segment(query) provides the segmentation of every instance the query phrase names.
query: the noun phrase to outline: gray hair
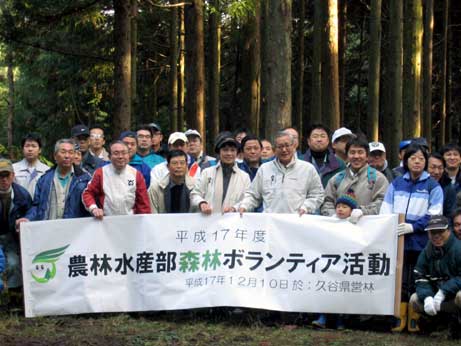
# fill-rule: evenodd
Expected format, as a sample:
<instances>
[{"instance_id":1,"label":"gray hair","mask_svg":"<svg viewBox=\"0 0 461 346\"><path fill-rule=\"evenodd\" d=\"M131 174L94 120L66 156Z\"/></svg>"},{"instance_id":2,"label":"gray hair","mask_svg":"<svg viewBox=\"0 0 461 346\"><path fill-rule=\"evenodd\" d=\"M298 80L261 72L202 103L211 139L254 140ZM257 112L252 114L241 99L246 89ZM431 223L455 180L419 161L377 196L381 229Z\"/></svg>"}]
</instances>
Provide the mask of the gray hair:
<instances>
[{"instance_id":1,"label":"gray hair","mask_svg":"<svg viewBox=\"0 0 461 346\"><path fill-rule=\"evenodd\" d=\"M292 135L288 132L284 130L282 130L277 132L274 138L274 143L278 138L285 137L289 137L291 142L290 144L294 144L295 140L294 136Z\"/></svg>"},{"instance_id":2,"label":"gray hair","mask_svg":"<svg viewBox=\"0 0 461 346\"><path fill-rule=\"evenodd\" d=\"M63 139L61 139L56 142L54 149L54 154L55 154L60 150L60 146L63 144L71 144L74 149L75 147L76 142L74 140L67 138Z\"/></svg>"}]
</instances>

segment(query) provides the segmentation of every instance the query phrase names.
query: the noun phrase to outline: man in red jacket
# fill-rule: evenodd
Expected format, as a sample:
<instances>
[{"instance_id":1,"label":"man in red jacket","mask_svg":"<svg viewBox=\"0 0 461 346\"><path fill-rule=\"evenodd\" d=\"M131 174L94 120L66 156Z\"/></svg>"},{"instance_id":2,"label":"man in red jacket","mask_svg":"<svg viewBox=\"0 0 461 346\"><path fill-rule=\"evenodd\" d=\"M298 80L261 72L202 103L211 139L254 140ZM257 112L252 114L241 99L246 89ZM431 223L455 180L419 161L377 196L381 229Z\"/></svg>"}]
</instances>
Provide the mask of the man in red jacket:
<instances>
[{"instance_id":1,"label":"man in red jacket","mask_svg":"<svg viewBox=\"0 0 461 346\"><path fill-rule=\"evenodd\" d=\"M129 159L128 146L121 141L116 141L110 145L110 156L111 164L105 166L97 169L87 187L81 196L86 209L97 219L102 219L104 215L108 216L115 215L147 214L151 212L145 181L142 174L134 168L128 165Z\"/></svg>"}]
</instances>

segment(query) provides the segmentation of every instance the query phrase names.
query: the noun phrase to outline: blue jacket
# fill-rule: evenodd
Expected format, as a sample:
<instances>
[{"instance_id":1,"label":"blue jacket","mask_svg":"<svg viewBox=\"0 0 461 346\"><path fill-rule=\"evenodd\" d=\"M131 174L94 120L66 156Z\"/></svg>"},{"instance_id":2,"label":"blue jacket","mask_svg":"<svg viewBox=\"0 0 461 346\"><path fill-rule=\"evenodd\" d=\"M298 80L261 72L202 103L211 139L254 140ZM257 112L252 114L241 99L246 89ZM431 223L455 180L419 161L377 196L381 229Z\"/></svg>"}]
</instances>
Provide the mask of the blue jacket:
<instances>
[{"instance_id":1,"label":"blue jacket","mask_svg":"<svg viewBox=\"0 0 461 346\"><path fill-rule=\"evenodd\" d=\"M129 164L131 166L140 172L143 176L146 184L146 188L148 189L150 185L150 176L151 170L147 164L143 162L143 161L142 157L137 154L135 154Z\"/></svg>"},{"instance_id":2,"label":"blue jacket","mask_svg":"<svg viewBox=\"0 0 461 346\"><path fill-rule=\"evenodd\" d=\"M416 182L410 178L408 171L402 176L395 178L388 188L381 207L380 214L396 213L405 215L405 222L413 225L414 233L405 235L405 250L421 251L426 245L428 239L427 234L424 230L431 215L441 215L443 210L443 192L440 186L425 170Z\"/></svg>"},{"instance_id":3,"label":"blue jacket","mask_svg":"<svg viewBox=\"0 0 461 346\"><path fill-rule=\"evenodd\" d=\"M140 159L151 169L158 164L159 164L166 161L165 160L161 155L155 154L152 150L148 155L144 156L137 154L135 156L136 159Z\"/></svg>"},{"instance_id":4,"label":"blue jacket","mask_svg":"<svg viewBox=\"0 0 461 346\"><path fill-rule=\"evenodd\" d=\"M416 292L419 300L423 301L426 297L435 295L440 288L447 297L447 301L453 299L457 292L461 290L461 242L455 238L454 234L452 233L446 244L440 248L434 247L430 241L424 250L420 254L416 266L414 270L415 276Z\"/></svg>"},{"instance_id":5,"label":"blue jacket","mask_svg":"<svg viewBox=\"0 0 461 346\"><path fill-rule=\"evenodd\" d=\"M9 225L8 230L4 230L3 232L0 229L0 234L5 233L8 231L12 232L16 237L15 227L16 229L15 222L16 220L25 216L27 212L32 206L32 199L29 194L27 190L17 183L13 183L12 186L13 192L13 196L12 207L9 213ZM1 205L0 206L0 215L3 213Z\"/></svg>"},{"instance_id":6,"label":"blue jacket","mask_svg":"<svg viewBox=\"0 0 461 346\"><path fill-rule=\"evenodd\" d=\"M3 273L5 269L6 263L5 257L1 245L0 248L0 278L4 277L3 276ZM3 288L3 280L0 280L0 292L2 292Z\"/></svg>"},{"instance_id":7,"label":"blue jacket","mask_svg":"<svg viewBox=\"0 0 461 346\"><path fill-rule=\"evenodd\" d=\"M82 204L81 196L83 191L86 187L91 178L89 174L78 167L74 166L74 174L70 183L68 195L65 202L63 218L76 218L90 216ZM49 209L50 195L53 185L54 175L57 168L52 168L45 173L39 180L36 187L32 206L25 216L28 220L33 221L48 220L49 216Z\"/></svg>"}]
</instances>

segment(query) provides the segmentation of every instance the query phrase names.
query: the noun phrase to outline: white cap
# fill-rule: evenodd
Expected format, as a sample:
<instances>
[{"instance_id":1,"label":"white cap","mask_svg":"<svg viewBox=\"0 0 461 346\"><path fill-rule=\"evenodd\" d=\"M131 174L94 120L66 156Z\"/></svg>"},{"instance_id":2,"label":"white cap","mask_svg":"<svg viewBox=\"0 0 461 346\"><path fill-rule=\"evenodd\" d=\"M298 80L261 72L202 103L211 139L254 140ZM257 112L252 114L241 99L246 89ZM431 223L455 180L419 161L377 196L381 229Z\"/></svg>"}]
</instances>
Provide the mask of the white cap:
<instances>
[{"instance_id":1,"label":"white cap","mask_svg":"<svg viewBox=\"0 0 461 346\"><path fill-rule=\"evenodd\" d=\"M183 132L173 132L169 137L168 142L169 146L170 144L174 144L177 140L181 140L186 143L188 142L188 140L186 136Z\"/></svg>"},{"instance_id":2,"label":"white cap","mask_svg":"<svg viewBox=\"0 0 461 346\"><path fill-rule=\"evenodd\" d=\"M355 136L352 132L352 131L347 128L343 127L342 127L334 131L334 132L332 136L332 143L333 143L339 138L343 136L348 136L355 137Z\"/></svg>"},{"instance_id":3,"label":"white cap","mask_svg":"<svg viewBox=\"0 0 461 346\"><path fill-rule=\"evenodd\" d=\"M199 132L197 130L193 129L189 129L184 133L186 137L191 136L196 136L200 138L201 138L201 136Z\"/></svg>"},{"instance_id":4,"label":"white cap","mask_svg":"<svg viewBox=\"0 0 461 346\"><path fill-rule=\"evenodd\" d=\"M370 142L369 145L369 149L370 153L374 151L381 151L385 153L386 151L385 146L380 142Z\"/></svg>"}]
</instances>

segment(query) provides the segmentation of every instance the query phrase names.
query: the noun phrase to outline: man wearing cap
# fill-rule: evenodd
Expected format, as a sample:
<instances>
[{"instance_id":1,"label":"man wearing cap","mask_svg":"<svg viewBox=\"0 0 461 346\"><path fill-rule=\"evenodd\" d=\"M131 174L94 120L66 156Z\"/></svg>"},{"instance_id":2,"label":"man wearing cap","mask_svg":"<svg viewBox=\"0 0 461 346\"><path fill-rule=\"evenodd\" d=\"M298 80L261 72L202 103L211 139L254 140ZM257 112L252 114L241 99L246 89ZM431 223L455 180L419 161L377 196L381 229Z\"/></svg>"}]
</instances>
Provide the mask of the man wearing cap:
<instances>
[{"instance_id":1,"label":"man wearing cap","mask_svg":"<svg viewBox=\"0 0 461 346\"><path fill-rule=\"evenodd\" d=\"M147 214L151 212L145 181L141 172L128 164L129 160L129 147L122 141L116 141L110 145L110 155L111 163L96 170L91 180L88 184L82 195L82 200L86 210L97 219L101 219L105 216L120 215Z\"/></svg>"},{"instance_id":2,"label":"man wearing cap","mask_svg":"<svg viewBox=\"0 0 461 346\"><path fill-rule=\"evenodd\" d=\"M109 155L106 149L104 148L105 140L104 130L99 126L94 126L90 128L89 145L89 153L94 156L106 162L110 160Z\"/></svg>"},{"instance_id":3,"label":"man wearing cap","mask_svg":"<svg viewBox=\"0 0 461 346\"><path fill-rule=\"evenodd\" d=\"M390 184L394 178L392 171L388 166L388 163L386 159L386 150L384 144L380 142L370 142L369 145L370 150L369 157L368 162L369 160L369 165L384 174Z\"/></svg>"},{"instance_id":4,"label":"man wearing cap","mask_svg":"<svg viewBox=\"0 0 461 346\"><path fill-rule=\"evenodd\" d=\"M276 158L269 162L263 163L260 167L250 187L246 192L243 200L235 205L234 210L238 210L241 214L247 211L252 211L259 206L262 201L264 212L269 213L298 213L301 215L306 213L311 214L315 213L322 203L324 198L324 190L319 176L312 164L297 158L295 154L294 138L288 132L280 131L275 137L275 150Z\"/></svg>"},{"instance_id":5,"label":"man wearing cap","mask_svg":"<svg viewBox=\"0 0 461 346\"><path fill-rule=\"evenodd\" d=\"M89 216L81 201L81 195L87 184L91 178L89 174L78 167L73 165L73 161L75 154L75 142L70 139L61 139L56 142L54 150L55 167L47 171L39 180L36 187L32 206L24 217L17 221L18 224L25 221L30 221L51 220L65 218L75 218Z\"/></svg>"},{"instance_id":6,"label":"man wearing cap","mask_svg":"<svg viewBox=\"0 0 461 346\"><path fill-rule=\"evenodd\" d=\"M170 150L167 156L167 166L170 173L160 181L153 180L148 192L152 213L187 213L191 211L190 204L190 193L194 186L194 179L187 174L187 156L185 152L181 150Z\"/></svg>"},{"instance_id":7,"label":"man wearing cap","mask_svg":"<svg viewBox=\"0 0 461 346\"><path fill-rule=\"evenodd\" d=\"M132 131L123 131L118 139L127 145L128 149L129 159L129 165L134 168L141 172L144 178L147 189L150 185L151 176L150 178L151 169L145 164L140 156L137 155L137 133Z\"/></svg>"},{"instance_id":8,"label":"man wearing cap","mask_svg":"<svg viewBox=\"0 0 461 346\"><path fill-rule=\"evenodd\" d=\"M250 179L247 173L239 169L236 162L239 144L230 132L222 132L217 136L215 147L215 151L219 158L218 164L202 171L191 193L191 204L193 208L198 208L203 214L220 213L232 211L232 207L242 199L245 191L250 185Z\"/></svg>"},{"instance_id":9,"label":"man wearing cap","mask_svg":"<svg viewBox=\"0 0 461 346\"><path fill-rule=\"evenodd\" d=\"M156 123L152 122L147 125L151 128L152 134L152 143L151 145L154 152L156 154L163 157L165 159L168 152L168 150L167 145L162 142L163 140L163 135L161 127Z\"/></svg>"},{"instance_id":10,"label":"man wearing cap","mask_svg":"<svg viewBox=\"0 0 461 346\"><path fill-rule=\"evenodd\" d=\"M90 140L89 142L90 133L88 127L84 125L75 125L71 130L71 136L74 140L76 142L80 145L80 150L82 154L82 166L85 170L91 174L93 174L96 168L102 166L104 163L104 161L94 156L90 153L89 148Z\"/></svg>"},{"instance_id":11,"label":"man wearing cap","mask_svg":"<svg viewBox=\"0 0 461 346\"><path fill-rule=\"evenodd\" d=\"M137 130L137 156L151 169L157 165L166 161L162 156L156 154L151 147L152 139L152 133L153 135L152 128L148 125L141 125Z\"/></svg>"},{"instance_id":12,"label":"man wearing cap","mask_svg":"<svg viewBox=\"0 0 461 346\"><path fill-rule=\"evenodd\" d=\"M448 219L440 215L431 216L431 217L425 229L428 233L430 241L419 255L416 266L414 270L415 278L416 292L410 297L410 303L416 311L423 312L429 316L434 316L442 312L446 312L452 314L450 326L451 336L458 339L461 335L461 263L461 244L450 230L448 224Z\"/></svg>"},{"instance_id":13,"label":"man wearing cap","mask_svg":"<svg viewBox=\"0 0 461 346\"><path fill-rule=\"evenodd\" d=\"M216 159L212 157L205 154L203 150L203 146L202 139L200 134L197 130L193 129L188 129L185 134L189 142L187 155L188 153L194 162L193 162L189 169L189 175L192 177L198 177L203 169L216 165Z\"/></svg>"},{"instance_id":14,"label":"man wearing cap","mask_svg":"<svg viewBox=\"0 0 461 346\"><path fill-rule=\"evenodd\" d=\"M40 136L35 133L29 133L22 139L21 143L24 159L13 164L15 182L25 188L29 193L33 199L36 184L38 179L50 168L39 160L42 145Z\"/></svg>"},{"instance_id":15,"label":"man wearing cap","mask_svg":"<svg viewBox=\"0 0 461 346\"><path fill-rule=\"evenodd\" d=\"M6 257L6 276L8 288L17 288L22 286L22 282L21 269L19 257L19 242L16 235L15 228L16 220L23 217L32 205L32 200L28 191L18 184L14 182L15 175L11 161L4 159L0 159L0 248L2 248Z\"/></svg>"},{"instance_id":16,"label":"man wearing cap","mask_svg":"<svg viewBox=\"0 0 461 346\"><path fill-rule=\"evenodd\" d=\"M183 132L175 132L170 135L168 141L168 150L181 150L187 153L188 151L188 139ZM155 180L159 182L170 173L167 166L167 162L163 162L152 169L150 175L152 181ZM187 163L188 169L192 166L193 160L190 155L187 154Z\"/></svg>"},{"instance_id":17,"label":"man wearing cap","mask_svg":"<svg viewBox=\"0 0 461 346\"><path fill-rule=\"evenodd\" d=\"M344 162L347 162L347 155L345 149L347 142L351 139L356 137L352 132L351 130L345 127L342 127L336 130L335 130L332 136L332 147L335 153L336 157L340 159Z\"/></svg>"},{"instance_id":18,"label":"man wearing cap","mask_svg":"<svg viewBox=\"0 0 461 346\"><path fill-rule=\"evenodd\" d=\"M333 151L329 146L329 130L323 124L313 124L310 128L307 135L307 140L309 148L304 155L303 159L308 162L312 163L321 178L322 186L325 188L330 178L345 168L345 162L336 157Z\"/></svg>"}]
</instances>

